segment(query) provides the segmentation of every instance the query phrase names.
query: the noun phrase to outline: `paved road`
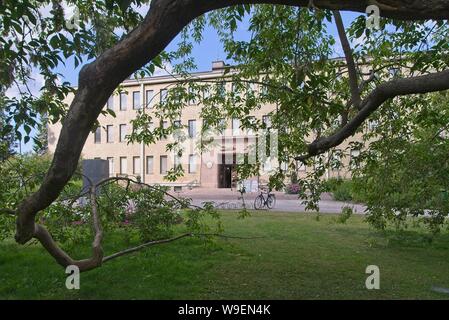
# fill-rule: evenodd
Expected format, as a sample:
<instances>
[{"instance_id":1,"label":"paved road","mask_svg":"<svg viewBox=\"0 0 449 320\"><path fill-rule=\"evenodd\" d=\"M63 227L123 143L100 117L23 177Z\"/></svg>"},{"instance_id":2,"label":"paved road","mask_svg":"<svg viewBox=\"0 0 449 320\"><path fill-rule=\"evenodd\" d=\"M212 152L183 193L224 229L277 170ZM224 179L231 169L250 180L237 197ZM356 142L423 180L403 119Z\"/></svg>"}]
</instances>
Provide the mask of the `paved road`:
<instances>
[{"instance_id":1,"label":"paved road","mask_svg":"<svg viewBox=\"0 0 449 320\"><path fill-rule=\"evenodd\" d=\"M178 196L191 198L194 205L202 206L201 205L204 201L217 203L221 209L240 209L242 206L242 200L239 200L240 194L234 191L226 189L193 189L195 190L185 191L177 194ZM349 206L353 207L354 213L360 214L364 214L366 207L362 205L336 201L328 194L323 194L320 203L319 201L320 212L325 213L341 213L341 209L345 206ZM276 191L276 207L270 211L299 212L305 212L305 207L297 197L296 195L287 195ZM258 193L249 193L245 195L245 201L248 208L253 208L254 200Z\"/></svg>"},{"instance_id":2,"label":"paved road","mask_svg":"<svg viewBox=\"0 0 449 320\"><path fill-rule=\"evenodd\" d=\"M322 200L319 202L320 212L323 213L341 213L341 211L344 206L348 206L353 207L354 213L360 214L364 214L365 206L357 204L348 203L335 201L331 200ZM271 209L271 211L296 212L305 212L305 206L301 204L299 200L290 200L280 199L282 200L277 200L275 208ZM192 204L200 206L205 201L211 202L212 201L216 203L222 209L240 209L242 206L242 200L236 200L204 199L193 199ZM246 203L248 208L253 208L253 201L248 201L247 199Z\"/></svg>"}]
</instances>

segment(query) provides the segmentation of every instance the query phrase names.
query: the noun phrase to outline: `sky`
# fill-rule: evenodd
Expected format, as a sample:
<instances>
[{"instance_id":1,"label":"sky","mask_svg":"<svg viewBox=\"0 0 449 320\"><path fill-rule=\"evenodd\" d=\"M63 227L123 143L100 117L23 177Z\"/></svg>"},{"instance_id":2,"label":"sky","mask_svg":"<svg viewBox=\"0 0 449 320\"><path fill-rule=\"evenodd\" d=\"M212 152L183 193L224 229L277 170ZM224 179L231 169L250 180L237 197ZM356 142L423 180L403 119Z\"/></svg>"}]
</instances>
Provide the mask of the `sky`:
<instances>
[{"instance_id":1,"label":"sky","mask_svg":"<svg viewBox=\"0 0 449 320\"><path fill-rule=\"evenodd\" d=\"M229 63L226 59L226 55L220 42L217 33L213 28L208 26L203 33L203 40L200 44L195 44L192 54L197 65L197 71L206 71L211 70L211 62L217 60L224 60ZM79 72L83 65L75 67L73 59L69 59L64 66L59 66L56 71L62 75L61 81L66 81L70 83L74 86L77 86ZM238 29L235 35L237 39L245 40L249 39L250 34L247 30L250 18L246 18L239 24ZM36 80L28 85L37 95L43 83L43 78L36 72L33 77ZM342 51L335 26L330 23L329 31L337 41L335 51L337 56L342 56ZM345 26L349 26L352 21L361 14L355 13L341 12ZM33 144L31 139L28 144L21 143L20 150L23 153L32 151ZM171 51L175 50L180 39L179 36L172 41L166 49L166 51ZM12 95L18 94L17 90L12 89L9 93ZM146 8L140 8L139 11L144 15ZM164 72L162 69L156 72L160 74ZM35 131L32 131L31 135L35 135Z\"/></svg>"}]
</instances>

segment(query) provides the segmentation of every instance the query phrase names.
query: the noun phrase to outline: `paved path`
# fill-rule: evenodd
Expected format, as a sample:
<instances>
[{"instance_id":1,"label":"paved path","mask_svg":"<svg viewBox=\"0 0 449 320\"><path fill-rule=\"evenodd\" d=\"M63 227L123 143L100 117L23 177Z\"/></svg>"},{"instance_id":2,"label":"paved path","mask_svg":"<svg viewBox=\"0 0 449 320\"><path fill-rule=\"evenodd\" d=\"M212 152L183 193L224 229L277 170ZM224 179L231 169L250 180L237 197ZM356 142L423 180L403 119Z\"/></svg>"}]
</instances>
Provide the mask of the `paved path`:
<instances>
[{"instance_id":1,"label":"paved path","mask_svg":"<svg viewBox=\"0 0 449 320\"><path fill-rule=\"evenodd\" d=\"M240 194L229 189L204 189L200 188L198 189L190 190L177 193L178 196L191 198L194 205L200 206L204 202L214 202L220 205L219 207L223 209L240 209L243 201L239 200ZM345 206L349 206L353 207L355 213L360 214L364 214L366 207L362 205L332 200L331 194L323 194L319 204L320 212L325 213L341 213L341 209ZM305 207L297 197L296 195L289 195L279 192L275 192L276 196L276 207L270 211L299 212L305 212ZM253 208L254 200L258 193L248 193L244 195L247 208Z\"/></svg>"}]
</instances>

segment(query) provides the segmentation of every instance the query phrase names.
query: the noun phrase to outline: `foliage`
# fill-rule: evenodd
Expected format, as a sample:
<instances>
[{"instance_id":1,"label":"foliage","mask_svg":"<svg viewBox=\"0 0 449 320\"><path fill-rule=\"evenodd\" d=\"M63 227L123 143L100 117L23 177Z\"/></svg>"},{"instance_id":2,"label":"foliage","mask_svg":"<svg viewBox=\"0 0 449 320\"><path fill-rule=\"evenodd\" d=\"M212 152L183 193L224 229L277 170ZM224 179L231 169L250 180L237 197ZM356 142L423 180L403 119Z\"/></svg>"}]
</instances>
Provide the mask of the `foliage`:
<instances>
[{"instance_id":1,"label":"foliage","mask_svg":"<svg viewBox=\"0 0 449 320\"><path fill-rule=\"evenodd\" d=\"M447 226L447 218L449 211L448 183L449 165L448 161L449 143L447 132L449 120L449 114L447 110L448 92L422 97L423 103L416 106L412 113L400 109L401 116L381 125L378 132L383 132L382 138L371 143L371 148L362 154L365 163L356 173L355 186L364 193L369 211L367 219L375 227L383 229L390 223L399 228L404 228L408 226L406 216L419 217L434 233Z\"/></svg>"},{"instance_id":2,"label":"foliage","mask_svg":"<svg viewBox=\"0 0 449 320\"><path fill-rule=\"evenodd\" d=\"M343 224L345 224L348 220L353 214L353 210L351 207L347 206L346 206L342 208L342 212L338 215L337 222Z\"/></svg>"},{"instance_id":3,"label":"foliage","mask_svg":"<svg viewBox=\"0 0 449 320\"><path fill-rule=\"evenodd\" d=\"M8 123L6 119L7 118L3 109L1 96L0 98L0 162L4 161L15 154L15 148L17 144L15 140L15 134L12 132L8 132L7 127L8 127Z\"/></svg>"},{"instance_id":4,"label":"foliage","mask_svg":"<svg viewBox=\"0 0 449 320\"><path fill-rule=\"evenodd\" d=\"M48 118L46 114L44 114L40 116L40 121L37 128L37 133L34 139L34 142L33 151L38 154L43 154L47 152L48 148Z\"/></svg>"}]
</instances>

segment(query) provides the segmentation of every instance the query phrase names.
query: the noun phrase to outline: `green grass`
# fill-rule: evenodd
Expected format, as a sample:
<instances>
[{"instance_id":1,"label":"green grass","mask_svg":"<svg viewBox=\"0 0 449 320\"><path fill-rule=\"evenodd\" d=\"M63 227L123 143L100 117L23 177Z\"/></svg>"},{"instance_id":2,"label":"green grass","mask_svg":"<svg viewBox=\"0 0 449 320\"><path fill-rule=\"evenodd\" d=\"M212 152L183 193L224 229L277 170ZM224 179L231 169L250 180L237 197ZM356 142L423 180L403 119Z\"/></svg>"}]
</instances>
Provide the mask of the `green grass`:
<instances>
[{"instance_id":1,"label":"green grass","mask_svg":"<svg viewBox=\"0 0 449 320\"><path fill-rule=\"evenodd\" d=\"M338 224L334 215L322 215L318 222L314 215L287 213L253 213L251 217L242 220L237 218L237 213L222 213L226 234L253 237L264 237L250 240L234 239L218 239L208 245L197 239L184 239L174 243L162 245L111 261L100 268L81 275L81 290L71 291L65 289L65 273L39 245L19 246L11 241L0 244L0 299L399 299L435 298L448 299L449 295L432 292L431 287L449 287L449 237L448 233L437 236L431 242L423 230L416 229L405 232L390 231L383 233L372 230L359 215L351 217L346 224ZM365 268L370 264L379 265L381 274L380 290L365 290ZM105 239L106 253L111 253L124 245L119 241L120 235L112 235ZM88 255L89 249L87 244L77 256Z\"/></svg>"}]
</instances>

